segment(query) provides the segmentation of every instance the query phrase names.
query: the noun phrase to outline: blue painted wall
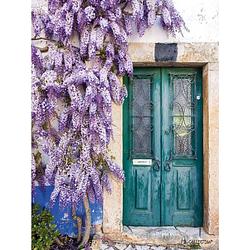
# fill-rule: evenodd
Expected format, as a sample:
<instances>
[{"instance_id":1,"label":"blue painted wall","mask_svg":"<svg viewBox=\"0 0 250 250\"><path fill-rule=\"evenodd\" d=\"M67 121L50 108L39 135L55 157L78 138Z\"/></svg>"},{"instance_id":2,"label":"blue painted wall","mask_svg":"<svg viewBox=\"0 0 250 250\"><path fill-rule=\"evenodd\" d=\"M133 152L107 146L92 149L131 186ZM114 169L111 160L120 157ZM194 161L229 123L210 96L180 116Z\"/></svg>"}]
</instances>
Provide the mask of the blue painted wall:
<instances>
[{"instance_id":1,"label":"blue painted wall","mask_svg":"<svg viewBox=\"0 0 250 250\"><path fill-rule=\"evenodd\" d=\"M72 210L70 206L69 206L65 208L59 208L59 204L58 199L55 204L51 209L48 205L49 203L50 196L53 190L53 186L46 186L43 188L36 186L32 198L32 202L40 205L48 209L54 217L55 219L55 223L57 226L57 228L62 235L67 235L73 237L77 236L77 229L76 222L72 217ZM90 202L91 216L92 225L99 224L103 223L102 222L103 217L102 204L97 202L93 203ZM83 207L83 206L82 202L77 209L77 214L78 216L82 216L83 222L83 227L84 225L85 211Z\"/></svg>"}]
</instances>

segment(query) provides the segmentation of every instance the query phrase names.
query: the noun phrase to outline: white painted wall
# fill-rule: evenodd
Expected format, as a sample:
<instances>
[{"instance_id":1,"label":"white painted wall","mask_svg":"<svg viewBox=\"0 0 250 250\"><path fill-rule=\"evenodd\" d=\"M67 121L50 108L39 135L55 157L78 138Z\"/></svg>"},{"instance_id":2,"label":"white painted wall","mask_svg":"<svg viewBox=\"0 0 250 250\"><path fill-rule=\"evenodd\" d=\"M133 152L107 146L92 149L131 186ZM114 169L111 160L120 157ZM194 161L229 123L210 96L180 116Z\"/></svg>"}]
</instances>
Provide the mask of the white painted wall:
<instances>
[{"instance_id":1,"label":"white painted wall","mask_svg":"<svg viewBox=\"0 0 250 250\"><path fill-rule=\"evenodd\" d=\"M148 30L142 38L136 35L130 38L130 42L169 42L218 42L218 4L218 0L173 0L175 6L182 16L189 30L183 32L183 37L179 33L176 38L168 37L165 31L161 29L159 19L155 26ZM32 0L32 7L40 7L46 5L47 0Z\"/></svg>"},{"instance_id":2,"label":"white painted wall","mask_svg":"<svg viewBox=\"0 0 250 250\"><path fill-rule=\"evenodd\" d=\"M152 28L146 31L143 37L140 37L137 35L130 38L130 42L150 42L154 43L159 42L218 42L218 0L173 0L176 8L179 12L183 18L189 31L183 31L183 36L179 33L176 38L172 37L168 37L166 33L161 27L159 20L157 22Z\"/></svg>"}]
</instances>

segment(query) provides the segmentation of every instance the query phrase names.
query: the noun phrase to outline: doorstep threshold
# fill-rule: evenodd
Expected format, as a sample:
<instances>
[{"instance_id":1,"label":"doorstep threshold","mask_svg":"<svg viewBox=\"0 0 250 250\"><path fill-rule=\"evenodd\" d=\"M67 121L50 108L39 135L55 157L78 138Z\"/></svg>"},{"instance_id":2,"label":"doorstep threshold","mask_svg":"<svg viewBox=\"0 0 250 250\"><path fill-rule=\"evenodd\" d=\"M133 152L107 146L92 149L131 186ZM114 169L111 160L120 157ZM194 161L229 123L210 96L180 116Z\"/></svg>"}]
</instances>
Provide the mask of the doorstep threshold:
<instances>
[{"instance_id":1,"label":"doorstep threshold","mask_svg":"<svg viewBox=\"0 0 250 250\"><path fill-rule=\"evenodd\" d=\"M154 227L128 226L123 226L123 230L120 234L106 235L108 237L113 241L117 242L121 242L131 244L137 244L142 245L146 244L149 245L153 245L173 247L183 247L187 246L187 249L193 249L188 247L194 245L199 245L201 249L217 249L218 243L218 236L214 235L210 235L206 233L202 227L176 227L172 226Z\"/></svg>"}]
</instances>

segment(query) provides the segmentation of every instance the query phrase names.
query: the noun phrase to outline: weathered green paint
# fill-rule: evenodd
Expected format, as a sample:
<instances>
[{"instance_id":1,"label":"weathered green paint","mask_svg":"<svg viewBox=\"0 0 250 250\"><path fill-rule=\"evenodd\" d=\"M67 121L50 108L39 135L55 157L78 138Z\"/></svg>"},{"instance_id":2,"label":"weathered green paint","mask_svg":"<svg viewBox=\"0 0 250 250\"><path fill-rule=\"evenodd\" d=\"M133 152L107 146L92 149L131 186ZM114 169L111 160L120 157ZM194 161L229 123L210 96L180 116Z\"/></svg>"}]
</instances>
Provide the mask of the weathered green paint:
<instances>
[{"instance_id":1,"label":"weathered green paint","mask_svg":"<svg viewBox=\"0 0 250 250\"><path fill-rule=\"evenodd\" d=\"M131 110L130 106L133 98L132 85L128 83L128 79L125 79L128 89L129 95L124 104L124 123L123 132L124 154L123 154L126 178L124 185L125 190L124 209L124 220L125 224L134 225L141 225L148 226L160 224L160 196L161 190L159 189L161 181L161 172L155 170L150 166L133 166L132 161L132 154L131 150L133 141L132 138L130 114ZM155 83L151 85L151 97L156 106L153 110L153 121L154 131L152 135L152 148L154 152L155 160L152 161L157 167L157 159L160 160L161 156L161 149L158 143L161 139L160 108L160 84L161 79L160 76L160 69L148 69L135 69L135 75L138 77L142 76L150 79L152 76L152 82ZM136 155L136 158L149 158L148 156L140 155Z\"/></svg>"},{"instance_id":2,"label":"weathered green paint","mask_svg":"<svg viewBox=\"0 0 250 250\"><path fill-rule=\"evenodd\" d=\"M123 163L126 179L124 185L124 198L123 225L146 226L158 226L162 225L187 226L202 226L202 152L202 96L201 73L200 69L180 68L135 68L134 73L134 78L151 79L151 99L153 106L151 113L152 117L152 130L151 134L152 142L152 155L135 154L132 152L133 144L133 130L131 118L132 110L131 104L133 99L133 79L124 78L129 94L123 105ZM195 126L194 128L196 136L192 136L191 143L195 150L195 154L188 156L176 156L173 149L174 145L173 138L173 102L173 76L178 78L184 75L189 75L195 79L192 89L192 101L196 103L195 111L190 119ZM134 165L132 160L135 159L152 159L152 166ZM200 96L201 100L196 100L196 96Z\"/></svg>"}]
</instances>

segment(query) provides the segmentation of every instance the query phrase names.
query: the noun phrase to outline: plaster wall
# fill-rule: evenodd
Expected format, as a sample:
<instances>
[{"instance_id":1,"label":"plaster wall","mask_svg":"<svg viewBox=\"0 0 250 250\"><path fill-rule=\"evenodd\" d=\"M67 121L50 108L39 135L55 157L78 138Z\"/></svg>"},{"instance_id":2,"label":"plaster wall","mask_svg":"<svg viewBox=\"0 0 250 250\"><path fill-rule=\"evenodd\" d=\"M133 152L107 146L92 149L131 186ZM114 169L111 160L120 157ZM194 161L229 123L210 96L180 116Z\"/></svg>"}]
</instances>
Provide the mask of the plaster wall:
<instances>
[{"instance_id":1,"label":"plaster wall","mask_svg":"<svg viewBox=\"0 0 250 250\"><path fill-rule=\"evenodd\" d=\"M218 0L208 0L210 1L202 0L193 0L189 1L177 0L172 0L176 8L179 12L183 18L189 31L183 31L183 37L181 34L177 34L175 38L167 35L165 31L161 27L159 18L154 26L145 32L144 36L142 37L135 35L130 38L130 42L153 43L161 42L162 43L166 42L170 43L175 42L193 42L218 42Z\"/></svg>"}]
</instances>

